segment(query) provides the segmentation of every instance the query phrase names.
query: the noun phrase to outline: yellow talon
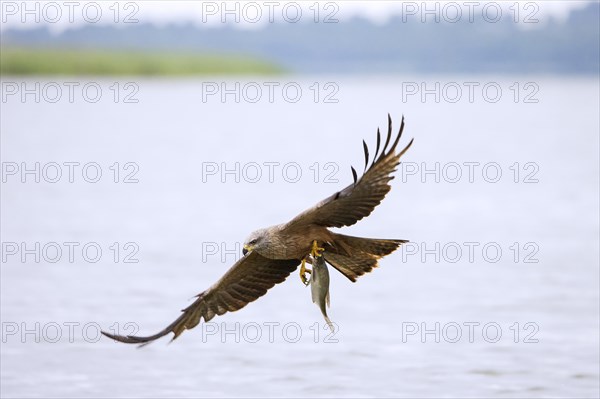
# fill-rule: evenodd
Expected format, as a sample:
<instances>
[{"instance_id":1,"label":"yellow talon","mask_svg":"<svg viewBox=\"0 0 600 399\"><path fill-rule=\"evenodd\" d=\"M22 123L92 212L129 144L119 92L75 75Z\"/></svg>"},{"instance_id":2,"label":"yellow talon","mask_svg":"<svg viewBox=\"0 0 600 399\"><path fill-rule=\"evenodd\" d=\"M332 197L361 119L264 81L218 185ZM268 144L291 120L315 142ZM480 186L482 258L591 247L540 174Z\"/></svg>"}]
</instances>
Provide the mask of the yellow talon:
<instances>
[{"instance_id":1,"label":"yellow talon","mask_svg":"<svg viewBox=\"0 0 600 399\"><path fill-rule=\"evenodd\" d=\"M316 240L314 240L312 245L311 256L314 258L322 256L322 253L325 249L318 246L318 244Z\"/></svg>"},{"instance_id":2,"label":"yellow talon","mask_svg":"<svg viewBox=\"0 0 600 399\"><path fill-rule=\"evenodd\" d=\"M311 274L311 270L306 268L306 258L304 258L301 263L300 272L300 276L301 280L304 285L309 285L309 281L306 276L306 274ZM318 246L317 240L313 240L312 246L310 255L314 258L322 256L322 253L325 249Z\"/></svg>"},{"instance_id":3,"label":"yellow talon","mask_svg":"<svg viewBox=\"0 0 600 399\"><path fill-rule=\"evenodd\" d=\"M307 286L309 283L308 279L306 277L307 272L309 275L311 272L311 270L306 268L306 261L307 260L303 259L301 264L300 273L300 277L303 284Z\"/></svg>"}]
</instances>

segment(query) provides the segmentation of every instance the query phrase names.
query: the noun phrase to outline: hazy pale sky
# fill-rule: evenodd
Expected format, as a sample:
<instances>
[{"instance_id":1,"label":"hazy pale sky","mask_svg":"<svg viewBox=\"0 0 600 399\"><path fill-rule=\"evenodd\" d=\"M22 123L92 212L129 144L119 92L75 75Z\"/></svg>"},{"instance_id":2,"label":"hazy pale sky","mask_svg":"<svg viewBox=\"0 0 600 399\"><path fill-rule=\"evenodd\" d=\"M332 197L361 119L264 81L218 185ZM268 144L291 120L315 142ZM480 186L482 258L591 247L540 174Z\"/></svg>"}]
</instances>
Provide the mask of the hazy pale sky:
<instances>
[{"instance_id":1,"label":"hazy pale sky","mask_svg":"<svg viewBox=\"0 0 600 399\"><path fill-rule=\"evenodd\" d=\"M300 1L296 2L280 1L209 1L205 2L191 1L124 1L120 2L104 1L39 1L24 3L20 1L3 1L1 3L1 29L14 28L29 28L45 26L55 32L85 24L104 25L112 24L123 26L139 23L153 23L161 25L172 23L185 23L192 22L200 26L215 26L226 23L245 29L259 28L271 22L333 22L359 16L384 25L390 17L400 15L404 20L450 22L467 21L471 18L483 16L491 20L495 19L499 12L504 16L510 16L515 22L525 25L527 21L546 21L551 18L563 20L572 9L585 7L590 1L440 1L436 2L410 1Z\"/></svg>"}]
</instances>

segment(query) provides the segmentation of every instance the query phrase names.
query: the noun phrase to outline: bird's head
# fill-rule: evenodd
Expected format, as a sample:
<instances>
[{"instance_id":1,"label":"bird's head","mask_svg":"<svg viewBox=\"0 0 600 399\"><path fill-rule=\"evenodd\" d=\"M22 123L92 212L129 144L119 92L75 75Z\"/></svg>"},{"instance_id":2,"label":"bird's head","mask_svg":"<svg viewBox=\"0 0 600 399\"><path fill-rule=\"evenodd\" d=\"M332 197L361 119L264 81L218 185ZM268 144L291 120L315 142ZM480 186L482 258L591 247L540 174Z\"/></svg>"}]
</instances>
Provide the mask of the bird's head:
<instances>
[{"instance_id":1,"label":"bird's head","mask_svg":"<svg viewBox=\"0 0 600 399\"><path fill-rule=\"evenodd\" d=\"M245 256L249 252L255 250L260 253L262 249L266 248L268 244L270 235L268 229L259 229L250 234L244 243L242 252Z\"/></svg>"}]
</instances>

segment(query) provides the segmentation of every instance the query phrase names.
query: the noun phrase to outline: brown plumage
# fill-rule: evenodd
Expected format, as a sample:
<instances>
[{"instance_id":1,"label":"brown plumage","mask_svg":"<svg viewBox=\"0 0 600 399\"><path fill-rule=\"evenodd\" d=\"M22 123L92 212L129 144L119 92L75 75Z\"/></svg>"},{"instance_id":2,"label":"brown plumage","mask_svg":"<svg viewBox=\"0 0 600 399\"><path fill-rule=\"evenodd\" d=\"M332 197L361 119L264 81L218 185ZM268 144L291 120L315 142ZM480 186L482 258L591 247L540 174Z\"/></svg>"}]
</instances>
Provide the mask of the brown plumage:
<instances>
[{"instance_id":1,"label":"brown plumage","mask_svg":"<svg viewBox=\"0 0 600 399\"><path fill-rule=\"evenodd\" d=\"M378 260L394 251L402 244L408 242L407 240L383 239L376 239L348 236L335 233L333 242L324 244L325 250L323 254L325 260L349 279L353 282L356 282L357 278L362 275L369 272L374 268L378 266Z\"/></svg>"},{"instance_id":2,"label":"brown plumage","mask_svg":"<svg viewBox=\"0 0 600 399\"><path fill-rule=\"evenodd\" d=\"M296 269L300 261L295 259L287 260L276 260L265 258L255 252L251 252L236 262L223 276L220 280L207 290L197 295L197 299L189 306L182 310L182 315L163 330L154 335L145 337L129 336L121 336L103 332L103 334L120 342L141 344L150 342L166 335L170 332L174 333L173 340L179 336L184 330L194 328L203 319L206 323L216 316L221 315L229 311L236 311L262 296L276 284L284 281L290 273Z\"/></svg>"},{"instance_id":3,"label":"brown plumage","mask_svg":"<svg viewBox=\"0 0 600 399\"><path fill-rule=\"evenodd\" d=\"M249 236L244 246L244 256L234 264L217 283L197 296L196 300L184 310L182 315L159 333L145 337L116 335L103 332L108 337L126 343L145 344L173 332L175 340L184 330L194 328L202 319L206 322L229 311L236 311L262 296L274 285L282 282L295 270L302 260L308 258L314 241L324 249L323 256L326 261L353 282L360 276L377 267L378 260L394 251L407 240L362 238L333 233L327 228L349 226L369 215L391 189L389 182L394 178L392 174L400 163L400 158L412 144L412 139L401 152L395 152L404 128L404 118L394 141L388 149L392 136L392 122L388 114L388 133L380 154L381 135L378 129L376 150L370 165L368 147L363 140L365 159L364 174L359 178L352 167L354 182L286 223L259 230Z\"/></svg>"}]
</instances>

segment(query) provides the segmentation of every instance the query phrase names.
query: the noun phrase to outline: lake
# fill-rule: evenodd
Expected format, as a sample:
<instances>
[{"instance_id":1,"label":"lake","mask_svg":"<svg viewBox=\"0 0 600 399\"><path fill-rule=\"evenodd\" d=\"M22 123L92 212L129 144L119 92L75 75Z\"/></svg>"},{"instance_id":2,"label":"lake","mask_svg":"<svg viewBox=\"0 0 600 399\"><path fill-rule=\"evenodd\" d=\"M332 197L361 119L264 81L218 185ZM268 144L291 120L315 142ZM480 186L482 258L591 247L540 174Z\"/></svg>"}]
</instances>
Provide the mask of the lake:
<instances>
[{"instance_id":1,"label":"lake","mask_svg":"<svg viewBox=\"0 0 600 399\"><path fill-rule=\"evenodd\" d=\"M1 273L2 363L2 397L594 397L600 396L599 153L599 82L597 78L537 76L290 76L268 78L140 79L3 77L1 132L2 180L2 260ZM99 329L122 333L152 334L169 324L196 294L211 286L241 254L241 243L252 230L285 221L352 182L351 165L360 173L364 166L362 139L374 150L377 127L386 133L388 112L396 130L403 114L407 125L400 146L415 138L392 182L392 190L371 216L342 232L357 236L407 239L411 242L380 262L380 267L353 284L331 267L331 306L327 311L338 330L330 335L319 310L296 273L239 312L227 314L186 332L170 345L167 337L140 350L99 336Z\"/></svg>"}]
</instances>

